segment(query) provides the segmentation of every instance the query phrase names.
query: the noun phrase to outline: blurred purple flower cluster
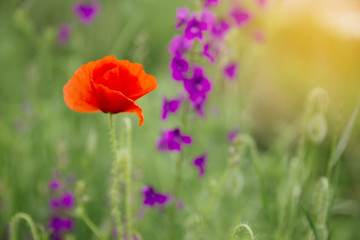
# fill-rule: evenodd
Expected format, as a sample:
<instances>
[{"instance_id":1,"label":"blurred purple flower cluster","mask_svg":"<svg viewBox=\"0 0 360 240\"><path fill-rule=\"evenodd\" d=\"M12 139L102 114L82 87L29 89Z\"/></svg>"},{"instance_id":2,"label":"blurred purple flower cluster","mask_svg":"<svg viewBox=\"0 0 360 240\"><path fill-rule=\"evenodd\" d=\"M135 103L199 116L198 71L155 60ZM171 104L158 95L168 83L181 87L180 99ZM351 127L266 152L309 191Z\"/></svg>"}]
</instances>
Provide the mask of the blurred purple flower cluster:
<instances>
[{"instance_id":1,"label":"blurred purple flower cluster","mask_svg":"<svg viewBox=\"0 0 360 240\"><path fill-rule=\"evenodd\" d=\"M97 18L99 11L100 7L98 2L92 1L94 2L78 2L73 5L73 12L81 24L86 25L90 24ZM64 23L58 28L57 35L57 42L59 46L65 46L69 40L72 30L73 27L68 23Z\"/></svg>"},{"instance_id":2,"label":"blurred purple flower cluster","mask_svg":"<svg viewBox=\"0 0 360 240\"><path fill-rule=\"evenodd\" d=\"M70 216L70 212L75 205L75 198L73 193L68 189L69 187L67 186L69 181L62 181L58 173L49 183L49 187L51 194L50 201L49 199L49 204L51 211L51 216L48 223L47 227L51 233L50 238L54 240L59 240L64 239L64 234L71 231L74 226L74 220Z\"/></svg>"}]
</instances>

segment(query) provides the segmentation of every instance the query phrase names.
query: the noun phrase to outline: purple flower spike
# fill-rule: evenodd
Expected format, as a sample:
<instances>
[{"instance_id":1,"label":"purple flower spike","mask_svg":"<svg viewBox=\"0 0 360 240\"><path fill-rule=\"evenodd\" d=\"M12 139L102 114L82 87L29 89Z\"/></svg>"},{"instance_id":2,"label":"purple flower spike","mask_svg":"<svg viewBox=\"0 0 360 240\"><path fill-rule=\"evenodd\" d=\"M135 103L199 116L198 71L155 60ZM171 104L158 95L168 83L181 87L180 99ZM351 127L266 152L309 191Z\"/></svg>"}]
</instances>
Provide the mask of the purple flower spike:
<instances>
[{"instance_id":1,"label":"purple flower spike","mask_svg":"<svg viewBox=\"0 0 360 240\"><path fill-rule=\"evenodd\" d=\"M234 129L230 131L227 136L227 140L231 143L233 143L237 136L238 136L239 132L239 131L238 129Z\"/></svg>"},{"instance_id":2,"label":"purple flower spike","mask_svg":"<svg viewBox=\"0 0 360 240\"><path fill-rule=\"evenodd\" d=\"M61 46L65 45L68 41L71 31L70 25L68 24L64 24L58 29L57 38L57 43Z\"/></svg>"},{"instance_id":3,"label":"purple flower spike","mask_svg":"<svg viewBox=\"0 0 360 240\"><path fill-rule=\"evenodd\" d=\"M249 21L251 17L250 13L246 11L239 8L236 8L232 10L230 14L234 19L236 23L237 26L241 26L248 22Z\"/></svg>"},{"instance_id":4,"label":"purple flower spike","mask_svg":"<svg viewBox=\"0 0 360 240\"><path fill-rule=\"evenodd\" d=\"M204 154L198 157L193 160L193 165L199 169L199 173L198 175L200 178L204 176L205 172L205 167L207 163L207 155L205 152Z\"/></svg>"},{"instance_id":5,"label":"purple flower spike","mask_svg":"<svg viewBox=\"0 0 360 240\"><path fill-rule=\"evenodd\" d=\"M233 62L228 64L224 67L224 73L225 77L231 81L232 81L237 77L238 67L237 63Z\"/></svg>"},{"instance_id":6,"label":"purple flower spike","mask_svg":"<svg viewBox=\"0 0 360 240\"><path fill-rule=\"evenodd\" d=\"M189 9L186 7L182 8L177 8L177 13L176 18L178 21L175 28L177 29L181 28L182 25L187 23L189 19L190 15L189 13Z\"/></svg>"},{"instance_id":7,"label":"purple flower spike","mask_svg":"<svg viewBox=\"0 0 360 240\"><path fill-rule=\"evenodd\" d=\"M204 5L206 7L211 7L217 5L221 4L220 3L220 0L205 0Z\"/></svg>"},{"instance_id":8,"label":"purple flower spike","mask_svg":"<svg viewBox=\"0 0 360 240\"><path fill-rule=\"evenodd\" d=\"M143 205L147 205L151 207L154 207L156 204L161 206L162 205L166 204L169 200L171 198L167 195L160 193L156 192L151 186L145 186L142 191L144 197L143 204Z\"/></svg>"},{"instance_id":9,"label":"purple flower spike","mask_svg":"<svg viewBox=\"0 0 360 240\"><path fill-rule=\"evenodd\" d=\"M164 98L163 101L163 105L162 120L166 120L169 113L173 114L176 113L179 108L181 101L180 99L170 99Z\"/></svg>"},{"instance_id":10,"label":"purple flower spike","mask_svg":"<svg viewBox=\"0 0 360 240\"><path fill-rule=\"evenodd\" d=\"M177 128L173 130L167 130L162 132L162 135L158 141L158 149L161 151L176 151L181 152L182 148L181 149L182 144L188 145L192 143L192 139L191 137L186 135L182 135L181 130Z\"/></svg>"},{"instance_id":11,"label":"purple flower spike","mask_svg":"<svg viewBox=\"0 0 360 240\"><path fill-rule=\"evenodd\" d=\"M207 25L204 21L200 21L196 19L196 16L193 16L191 20L188 23L185 29L185 30L184 34L186 39L191 40L195 38L197 38L200 40L204 39L203 38L203 31L207 30Z\"/></svg>"},{"instance_id":12,"label":"purple flower spike","mask_svg":"<svg viewBox=\"0 0 360 240\"><path fill-rule=\"evenodd\" d=\"M187 72L189 68L189 64L187 60L185 59L180 55L175 55L172 60L170 64L170 67L172 71L172 76L174 80L178 81L182 81L184 77L183 78L183 74Z\"/></svg>"},{"instance_id":13,"label":"purple flower spike","mask_svg":"<svg viewBox=\"0 0 360 240\"><path fill-rule=\"evenodd\" d=\"M98 4L94 2L90 3L87 3L81 2L74 5L74 11L78 18L81 23L85 24L89 24L96 18L98 14L99 8Z\"/></svg>"},{"instance_id":14,"label":"purple flower spike","mask_svg":"<svg viewBox=\"0 0 360 240\"><path fill-rule=\"evenodd\" d=\"M177 35L171 40L168 51L174 55L180 54L180 55L185 53L191 49L194 41L188 40L182 36Z\"/></svg>"}]
</instances>

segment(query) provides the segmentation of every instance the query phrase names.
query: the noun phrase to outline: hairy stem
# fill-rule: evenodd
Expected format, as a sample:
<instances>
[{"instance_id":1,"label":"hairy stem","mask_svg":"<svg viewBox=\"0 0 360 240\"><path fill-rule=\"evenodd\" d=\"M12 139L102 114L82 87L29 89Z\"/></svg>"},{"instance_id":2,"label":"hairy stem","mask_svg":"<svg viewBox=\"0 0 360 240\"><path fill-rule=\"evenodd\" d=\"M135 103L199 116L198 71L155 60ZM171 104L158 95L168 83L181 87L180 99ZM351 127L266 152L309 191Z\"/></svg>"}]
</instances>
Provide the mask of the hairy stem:
<instances>
[{"instance_id":1,"label":"hairy stem","mask_svg":"<svg viewBox=\"0 0 360 240\"><path fill-rule=\"evenodd\" d=\"M115 132L113 122L112 114L109 114L110 127L111 133L112 141L114 156L114 163L112 185L111 193L112 213L114 216L116 224L116 228L118 233L118 239L121 240L123 239L123 229L121 217L121 212L119 208L119 190L118 181L119 177L117 173L120 164L120 160L118 156L117 149L117 145L115 136Z\"/></svg>"}]
</instances>

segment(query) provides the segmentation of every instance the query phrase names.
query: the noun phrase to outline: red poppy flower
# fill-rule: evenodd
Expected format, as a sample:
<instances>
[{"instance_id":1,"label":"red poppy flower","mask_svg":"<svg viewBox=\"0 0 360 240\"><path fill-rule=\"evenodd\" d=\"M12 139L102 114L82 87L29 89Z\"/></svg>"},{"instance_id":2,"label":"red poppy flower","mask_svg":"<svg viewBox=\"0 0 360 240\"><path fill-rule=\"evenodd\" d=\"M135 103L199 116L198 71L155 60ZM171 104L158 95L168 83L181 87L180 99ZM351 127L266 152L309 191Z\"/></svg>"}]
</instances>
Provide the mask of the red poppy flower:
<instances>
[{"instance_id":1,"label":"red poppy flower","mask_svg":"<svg viewBox=\"0 0 360 240\"><path fill-rule=\"evenodd\" d=\"M155 77L145 73L141 64L133 63L126 60L118 60L113 56L108 56L100 60L93 61L81 66L74 74L72 78L67 82L63 89L64 99L69 108L75 111L88 113L100 111L114 114L122 112L136 113L140 121L139 126L143 124L144 119L142 109L135 101L141 97L157 88L157 83Z\"/></svg>"}]
</instances>

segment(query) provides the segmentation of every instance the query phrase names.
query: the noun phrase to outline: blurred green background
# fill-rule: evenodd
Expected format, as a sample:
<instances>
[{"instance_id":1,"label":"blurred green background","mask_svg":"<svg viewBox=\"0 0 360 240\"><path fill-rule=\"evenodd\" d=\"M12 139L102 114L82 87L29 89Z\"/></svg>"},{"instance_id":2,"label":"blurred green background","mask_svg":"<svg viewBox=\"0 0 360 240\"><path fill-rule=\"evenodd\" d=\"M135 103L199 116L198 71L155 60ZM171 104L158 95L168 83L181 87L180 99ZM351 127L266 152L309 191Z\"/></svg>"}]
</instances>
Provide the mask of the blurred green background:
<instances>
[{"instance_id":1,"label":"blurred green background","mask_svg":"<svg viewBox=\"0 0 360 240\"><path fill-rule=\"evenodd\" d=\"M50 213L48 184L55 172L86 182L86 193L90 199L86 205L89 216L99 227L110 228L109 186L112 157L107 114L83 114L71 111L64 103L62 89L79 65L111 55L143 64L146 71L157 78L159 89L139 100L139 105L144 109L145 122L143 127L137 128L137 118L131 115L133 125L134 191L135 211L146 211L145 217L136 217L135 225L146 239L166 239L167 217L156 209L144 209L141 205L141 188L149 183L164 193L171 193L177 154L157 152L156 142L161 130L181 125L180 118L173 115L166 123L160 120L162 96L175 97L181 88L171 77L168 67L170 56L167 49L169 42L176 32L174 28L176 8L186 6L196 10L196 1L131 0L117 1L100 1L100 15L89 25L81 25L72 11L73 1L58 1L29 0L25 1L0 1L0 238L5 239L7 223L14 214L20 211L28 213L38 222L46 226ZM281 201L288 193L280 187L286 182L290 171L287 162L296 152L308 92L316 86L327 90L330 98L327 136L321 144L307 145L311 170L303 188L305 204L311 202L312 187L319 177L325 175L333 137L338 126L342 133L356 106L360 88L360 4L355 1L269 1L265 9L258 8L254 1L245 1L241 3L254 13L254 20L248 25L229 34L227 41L240 65L239 77L234 83L226 82L223 91L214 90L207 105L207 119L201 119L191 114L187 132L195 138L194 144L186 150L186 163L183 168L184 180L180 193L186 208L178 213L178 239L184 239L190 229L198 234L195 239L228 239L238 221L250 223L259 239L305 239L294 233L306 231L297 229L296 224L306 225L302 211L297 211L299 218L289 223L288 230L283 230L286 226L275 220L273 226L267 221L262 210L257 180L247 153L236 174L239 186L226 185L211 214L201 223L193 223L206 201L212 185L223 173L229 156L226 135L232 128L240 128L241 132L252 135L257 143L269 195L276 203L270 204L275 218L281 219ZM358 228L360 224L360 126L357 120L339 166L339 179L332 211L327 222L331 239L360 239ZM206 176L202 179L197 179L197 171L191 164L191 158L208 151L209 159ZM71 33L67 45L59 46L56 41L57 29L64 23L71 24ZM77 221L74 233L77 239L91 239L91 233L82 221ZM254 30L264 33L265 40L259 43L253 40ZM115 119L119 126L123 116L119 114ZM217 74L213 71L208 77L216 79Z\"/></svg>"}]
</instances>

